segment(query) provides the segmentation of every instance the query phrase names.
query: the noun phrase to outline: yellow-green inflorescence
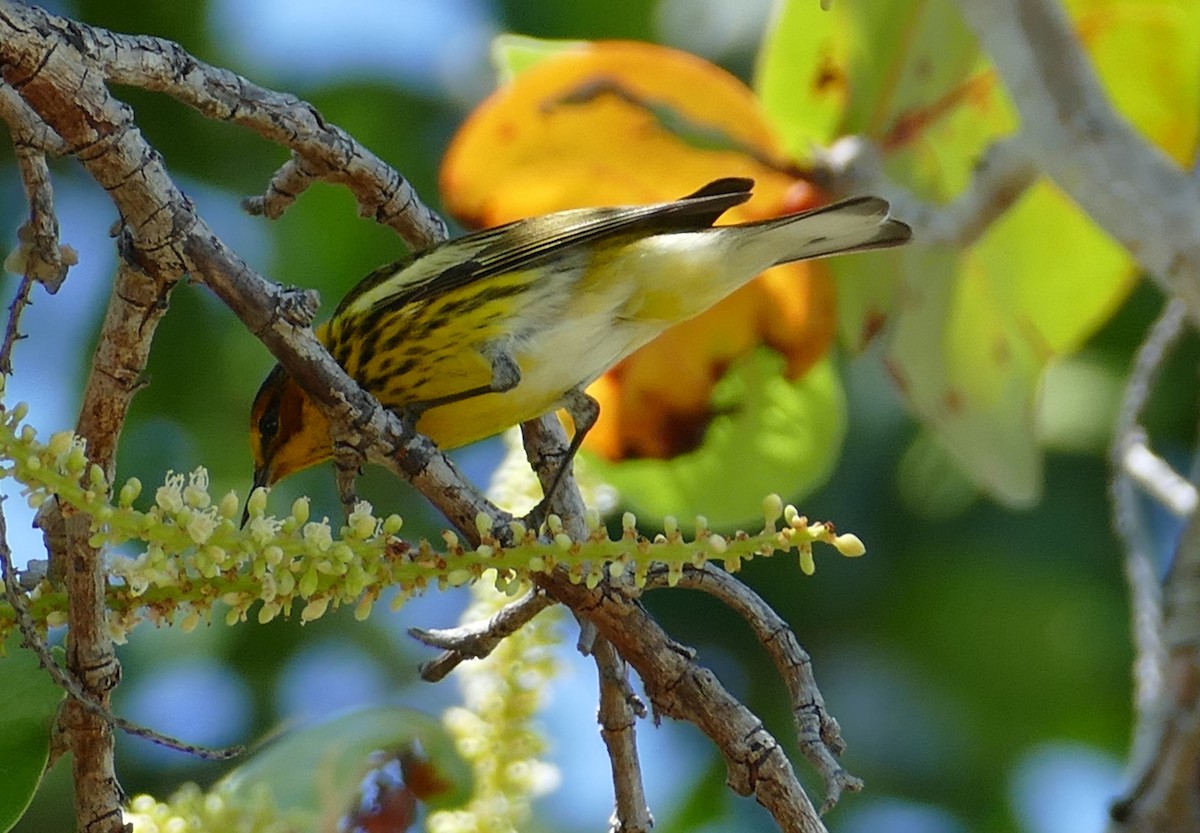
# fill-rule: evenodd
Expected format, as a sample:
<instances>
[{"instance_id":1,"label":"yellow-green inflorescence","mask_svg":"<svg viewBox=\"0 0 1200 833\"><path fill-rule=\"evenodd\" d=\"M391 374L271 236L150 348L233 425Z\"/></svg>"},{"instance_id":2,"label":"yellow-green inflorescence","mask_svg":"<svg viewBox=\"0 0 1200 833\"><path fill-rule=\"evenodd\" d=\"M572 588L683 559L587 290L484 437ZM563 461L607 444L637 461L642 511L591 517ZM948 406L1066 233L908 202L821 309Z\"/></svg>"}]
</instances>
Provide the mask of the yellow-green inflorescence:
<instances>
[{"instance_id":1,"label":"yellow-green inflorescence","mask_svg":"<svg viewBox=\"0 0 1200 833\"><path fill-rule=\"evenodd\" d=\"M277 809L267 793L260 793L253 803L235 802L217 790L205 794L195 783L188 783L175 792L166 802L161 802L148 795L139 795L133 798L124 813L124 822L132 826L132 833L293 833L297 828L286 815Z\"/></svg>"},{"instance_id":2,"label":"yellow-green inflorescence","mask_svg":"<svg viewBox=\"0 0 1200 833\"><path fill-rule=\"evenodd\" d=\"M732 572L754 556L796 551L806 575L814 570L812 543L826 543L848 557L865 551L857 536L836 534L830 523L812 523L774 495L764 500L764 528L755 534L718 535L698 516L691 537L685 537L676 519L666 518L663 532L650 539L638 533L633 515L624 516L621 536L611 539L595 510L587 512L587 538L573 541L553 515L547 523L548 543L516 521L510 526L516 544L503 547L493 535L493 520L482 514L476 521L482 541L477 547L465 546L455 532L445 532L438 548L425 541L413 543L399 539L400 517L375 518L369 504L360 502L336 536L327 518L311 520L308 498L298 499L284 518L266 515L266 491L259 489L248 500L250 521L242 529L238 522L239 498L233 491L216 501L208 493L208 476L203 468L186 475L169 472L148 509L135 508L143 488L135 478L125 483L113 498L101 468L88 462L82 442L70 432L59 432L42 443L31 426L21 424L27 410L23 403L10 410L0 410L0 477L14 477L34 508L55 496L66 511L86 512L93 518L91 545L111 551L119 546L140 553L135 556L110 555L111 574L121 580L109 587L110 629L118 641L139 621L178 621L186 630L210 619L216 602L224 603L226 623L245 621L257 604L255 618L262 623L298 609L302 621L312 620L341 605L354 604L356 616L365 618L384 589L398 588L393 606L433 585L441 589L475 582L486 575L497 590L512 595L532 573L565 567L572 580L595 586L606 576L629 575L640 587L653 563L666 563L670 582L678 581L685 566L718 559ZM45 582L30 595L30 610L36 621L54 626L65 621L66 600L62 593ZM0 634L13 625L13 611L0 603Z\"/></svg>"},{"instance_id":3,"label":"yellow-green inflorescence","mask_svg":"<svg viewBox=\"0 0 1200 833\"><path fill-rule=\"evenodd\" d=\"M547 745L535 723L554 672L553 649L559 640L554 632L559 617L545 612L505 639L487 657L459 666L455 676L463 692L464 706L448 708L442 719L446 727L455 738L458 751L474 770L474 788L470 801L460 809L437 811L430 816L427 827L433 833L500 833L525 829L529 823L533 798L553 789L560 780L557 769L541 760ZM497 592L487 581L473 586L474 603L463 613L463 623L485 621L511 600L506 593Z\"/></svg>"}]
</instances>

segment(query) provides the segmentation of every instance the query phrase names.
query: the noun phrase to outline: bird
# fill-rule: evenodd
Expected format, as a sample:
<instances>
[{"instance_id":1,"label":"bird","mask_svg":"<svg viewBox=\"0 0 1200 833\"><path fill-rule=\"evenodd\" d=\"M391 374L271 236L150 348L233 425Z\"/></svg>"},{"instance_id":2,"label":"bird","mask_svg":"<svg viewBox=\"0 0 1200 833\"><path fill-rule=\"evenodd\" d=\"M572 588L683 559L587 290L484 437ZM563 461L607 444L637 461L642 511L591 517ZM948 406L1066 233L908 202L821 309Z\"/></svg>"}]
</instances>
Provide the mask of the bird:
<instances>
[{"instance_id":1,"label":"bird","mask_svg":"<svg viewBox=\"0 0 1200 833\"><path fill-rule=\"evenodd\" d=\"M572 209L519 220L449 240L375 270L351 289L315 334L356 383L444 451L462 446L562 407L573 417L575 433L544 501L548 500L600 411L584 388L609 368L671 326L700 314L766 269L779 264L901 245L912 239L910 226L891 216L888 202L876 196L854 197L803 212L737 224L713 225L724 212L752 197L753 179L722 177L677 200L646 205ZM334 457L329 420L279 364L269 372L252 403L250 431L256 489Z\"/></svg>"}]
</instances>

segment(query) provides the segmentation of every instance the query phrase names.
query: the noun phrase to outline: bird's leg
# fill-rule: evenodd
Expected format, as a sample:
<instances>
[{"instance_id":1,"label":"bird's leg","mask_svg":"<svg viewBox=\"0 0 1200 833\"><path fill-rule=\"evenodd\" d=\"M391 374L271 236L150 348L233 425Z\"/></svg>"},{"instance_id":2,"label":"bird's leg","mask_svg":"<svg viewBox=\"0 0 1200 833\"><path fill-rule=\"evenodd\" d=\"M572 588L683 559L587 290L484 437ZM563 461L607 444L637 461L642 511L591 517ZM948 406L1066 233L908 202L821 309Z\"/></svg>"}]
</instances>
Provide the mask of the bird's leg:
<instances>
[{"instance_id":1,"label":"bird's leg","mask_svg":"<svg viewBox=\"0 0 1200 833\"><path fill-rule=\"evenodd\" d=\"M334 443L334 456L335 480L344 515L347 521L359 500L356 490L356 478L361 474L364 458L362 452L351 443L341 439L336 439Z\"/></svg>"},{"instance_id":2,"label":"bird's leg","mask_svg":"<svg viewBox=\"0 0 1200 833\"><path fill-rule=\"evenodd\" d=\"M571 470L574 458L587 434L596 423L600 413L599 403L580 388L573 388L565 394L559 405L571 415L575 429L574 434L556 470L549 487L545 490L543 499L529 512L524 521L527 528L537 530L550 514L557 491L567 473Z\"/></svg>"}]
</instances>

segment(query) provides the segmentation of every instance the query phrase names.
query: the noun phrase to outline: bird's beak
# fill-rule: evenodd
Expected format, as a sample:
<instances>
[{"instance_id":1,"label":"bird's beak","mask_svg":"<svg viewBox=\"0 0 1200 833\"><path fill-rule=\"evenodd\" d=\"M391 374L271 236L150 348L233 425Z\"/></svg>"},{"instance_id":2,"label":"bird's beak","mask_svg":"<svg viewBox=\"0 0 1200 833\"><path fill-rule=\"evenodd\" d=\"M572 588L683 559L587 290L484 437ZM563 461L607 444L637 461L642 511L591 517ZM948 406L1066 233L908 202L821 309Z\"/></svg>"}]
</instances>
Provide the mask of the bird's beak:
<instances>
[{"instance_id":1,"label":"bird's beak","mask_svg":"<svg viewBox=\"0 0 1200 833\"><path fill-rule=\"evenodd\" d=\"M256 468L254 475L253 484L247 497L243 512L241 523L241 527L244 528L249 519L249 500L251 496L257 488L268 486L270 479L269 466L265 465L260 468Z\"/></svg>"}]
</instances>

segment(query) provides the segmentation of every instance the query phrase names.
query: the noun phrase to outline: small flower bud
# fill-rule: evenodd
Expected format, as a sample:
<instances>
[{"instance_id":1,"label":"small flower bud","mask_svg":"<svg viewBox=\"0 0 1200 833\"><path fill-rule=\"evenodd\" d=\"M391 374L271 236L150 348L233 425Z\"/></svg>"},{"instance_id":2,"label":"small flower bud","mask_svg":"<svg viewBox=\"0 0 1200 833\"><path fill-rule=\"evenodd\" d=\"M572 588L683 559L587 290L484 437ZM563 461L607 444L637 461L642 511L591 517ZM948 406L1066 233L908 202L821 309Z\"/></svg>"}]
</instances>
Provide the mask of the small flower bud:
<instances>
[{"instance_id":1,"label":"small flower bud","mask_svg":"<svg viewBox=\"0 0 1200 833\"><path fill-rule=\"evenodd\" d=\"M260 517L266 512L268 489L261 486L254 489L250 495L247 502L247 508L251 517Z\"/></svg>"},{"instance_id":2,"label":"small flower bud","mask_svg":"<svg viewBox=\"0 0 1200 833\"><path fill-rule=\"evenodd\" d=\"M119 495L119 506L126 508L130 507L140 494L142 489L142 482L136 477L129 478L121 489Z\"/></svg>"},{"instance_id":3,"label":"small flower bud","mask_svg":"<svg viewBox=\"0 0 1200 833\"><path fill-rule=\"evenodd\" d=\"M240 502L236 493L232 490L223 496L218 505L217 510L219 517L227 519L234 519L237 515L240 506Z\"/></svg>"},{"instance_id":4,"label":"small flower bud","mask_svg":"<svg viewBox=\"0 0 1200 833\"><path fill-rule=\"evenodd\" d=\"M857 557L862 555L866 552L864 543L855 535L851 533L844 533L836 536L833 541L833 545L841 555L848 557Z\"/></svg>"},{"instance_id":5,"label":"small flower bud","mask_svg":"<svg viewBox=\"0 0 1200 833\"><path fill-rule=\"evenodd\" d=\"M784 510L782 498L777 494L772 493L767 495L762 501L765 528L774 531L776 522L782 515Z\"/></svg>"},{"instance_id":6,"label":"small flower bud","mask_svg":"<svg viewBox=\"0 0 1200 833\"><path fill-rule=\"evenodd\" d=\"M48 451L53 457L58 458L66 456L70 451L73 445L74 439L74 433L70 431L60 431L51 435L48 445Z\"/></svg>"},{"instance_id":7,"label":"small flower bud","mask_svg":"<svg viewBox=\"0 0 1200 833\"><path fill-rule=\"evenodd\" d=\"M302 622L313 621L322 617L328 609L329 601L329 597L323 596L310 600L303 610L300 617Z\"/></svg>"},{"instance_id":8,"label":"small flower bud","mask_svg":"<svg viewBox=\"0 0 1200 833\"><path fill-rule=\"evenodd\" d=\"M810 546L801 546L799 553L799 563L802 573L810 576L815 573L815 562L813 556L812 551Z\"/></svg>"},{"instance_id":9,"label":"small flower bud","mask_svg":"<svg viewBox=\"0 0 1200 833\"><path fill-rule=\"evenodd\" d=\"M297 525L303 525L308 522L310 515L310 502L308 497L299 497L293 503L291 509L291 516L295 521Z\"/></svg>"},{"instance_id":10,"label":"small flower bud","mask_svg":"<svg viewBox=\"0 0 1200 833\"><path fill-rule=\"evenodd\" d=\"M284 571L277 576L278 591L278 595L285 597L290 597L296 589L296 581L294 575L289 571Z\"/></svg>"},{"instance_id":11,"label":"small flower bud","mask_svg":"<svg viewBox=\"0 0 1200 833\"><path fill-rule=\"evenodd\" d=\"M369 618L372 610L375 599L374 594L367 594L357 604L354 611L354 617L356 621L364 621Z\"/></svg>"},{"instance_id":12,"label":"small flower bud","mask_svg":"<svg viewBox=\"0 0 1200 833\"><path fill-rule=\"evenodd\" d=\"M302 597L309 597L313 595L318 587L319 577L318 571L314 565L304 572L299 584L299 591Z\"/></svg>"},{"instance_id":13,"label":"small flower bud","mask_svg":"<svg viewBox=\"0 0 1200 833\"><path fill-rule=\"evenodd\" d=\"M193 609L188 612L180 622L180 628L183 633L190 633L196 628L200 621L200 613Z\"/></svg>"},{"instance_id":14,"label":"small flower bud","mask_svg":"<svg viewBox=\"0 0 1200 833\"><path fill-rule=\"evenodd\" d=\"M682 563L678 562L671 562L668 566L667 582L669 587L676 587L682 577L683 567Z\"/></svg>"},{"instance_id":15,"label":"small flower bud","mask_svg":"<svg viewBox=\"0 0 1200 833\"><path fill-rule=\"evenodd\" d=\"M393 612L397 612L412 595L412 591L408 589L400 588L393 597L389 605L389 609Z\"/></svg>"},{"instance_id":16,"label":"small flower bud","mask_svg":"<svg viewBox=\"0 0 1200 833\"><path fill-rule=\"evenodd\" d=\"M480 511L475 518L475 524L478 534L483 538L489 538L492 534L493 520L486 512Z\"/></svg>"},{"instance_id":17,"label":"small flower bud","mask_svg":"<svg viewBox=\"0 0 1200 833\"><path fill-rule=\"evenodd\" d=\"M80 442L74 443L68 454L65 463L66 470L73 474L78 474L83 472L88 463L84 445Z\"/></svg>"}]
</instances>

